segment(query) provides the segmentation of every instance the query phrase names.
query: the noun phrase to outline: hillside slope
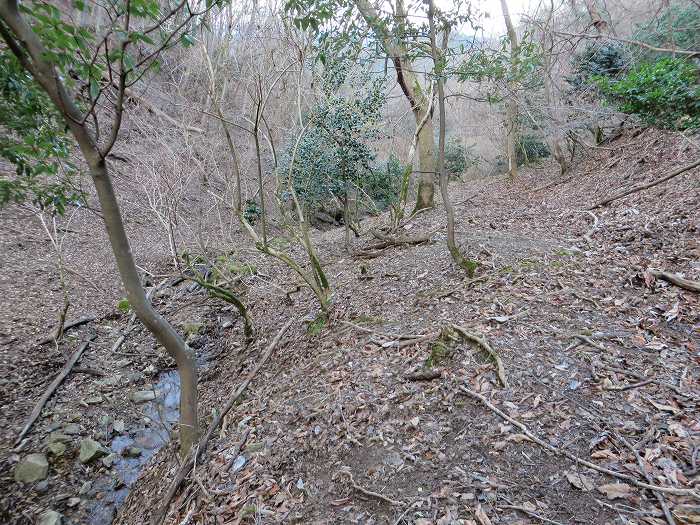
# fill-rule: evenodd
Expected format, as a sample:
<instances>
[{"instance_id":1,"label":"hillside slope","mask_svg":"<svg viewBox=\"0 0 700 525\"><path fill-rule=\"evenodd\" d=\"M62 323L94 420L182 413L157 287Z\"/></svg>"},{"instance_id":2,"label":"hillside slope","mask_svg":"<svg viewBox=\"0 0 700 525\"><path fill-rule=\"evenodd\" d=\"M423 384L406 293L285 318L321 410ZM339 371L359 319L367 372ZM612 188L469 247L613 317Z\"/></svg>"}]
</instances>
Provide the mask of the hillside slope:
<instances>
[{"instance_id":1,"label":"hillside slope","mask_svg":"<svg viewBox=\"0 0 700 525\"><path fill-rule=\"evenodd\" d=\"M389 248L375 258L361 259L343 253L342 230L315 233L315 241L335 293L331 322L320 324L311 293L294 292L296 277L250 248L237 248L236 257L256 266L257 274L246 278L247 297L260 339L245 349L240 322L218 302L188 290L187 283L159 290L155 304L181 329L188 330L203 364L201 413L206 424L259 359L262 350L289 317L297 318L271 359L230 414L204 460L173 501L167 523L539 523L666 523L659 500L653 493L550 453L463 388L478 394L550 445L597 465L667 489L660 497L679 523L700 519L697 500L670 492L697 487L700 443L700 298L697 294L649 277L648 268L682 273L688 279L700 280L700 170L696 168L665 183L588 213L587 208L607 195L657 177L697 156L697 148L681 136L649 130L636 136L626 135L578 160L571 178L558 180L552 165L526 169L514 184L496 177L452 184L458 219L457 236L465 251L481 262L474 280L454 267L444 246L442 207L417 216L405 234L434 232L429 243ZM89 360L107 376L72 374L53 400L49 416L39 421L19 456L2 447L3 516L20 523L51 507L78 523L107 521L116 507L95 503L114 498L114 471L103 465L79 466L74 448L52 462L47 486L21 487L12 480L13 465L24 453L40 449L49 432L76 420L80 434L106 442L115 434L114 424L100 419L107 414L126 420L126 435L136 436L143 422L125 394L156 381L156 372L172 366L140 327L131 332L121 355L110 354L111 345L129 317L114 313L115 296L92 294L78 305L99 315L97 321L74 332L98 334ZM33 330L20 328L17 313L3 349L14 389L7 388L2 400L7 438L21 422L38 396L62 361L55 353L24 355L23 347ZM147 523L176 468L171 444L156 454L126 497L116 517L119 524ZM454 324L484 338L501 359L509 387L503 388L492 359L447 328ZM146 255L155 285L170 272L164 250L137 244L149 237L136 235L135 251ZM18 278L46 272L47 261L18 266L22 249L6 238L2 252ZM102 286L97 268L108 265L108 255L97 249L86 272ZM36 295L21 298L29 307L47 300L47 287L36 285ZM242 457L230 456L246 435ZM105 400L80 405L98 391ZM416 376L428 366L432 378Z\"/></svg>"}]
</instances>

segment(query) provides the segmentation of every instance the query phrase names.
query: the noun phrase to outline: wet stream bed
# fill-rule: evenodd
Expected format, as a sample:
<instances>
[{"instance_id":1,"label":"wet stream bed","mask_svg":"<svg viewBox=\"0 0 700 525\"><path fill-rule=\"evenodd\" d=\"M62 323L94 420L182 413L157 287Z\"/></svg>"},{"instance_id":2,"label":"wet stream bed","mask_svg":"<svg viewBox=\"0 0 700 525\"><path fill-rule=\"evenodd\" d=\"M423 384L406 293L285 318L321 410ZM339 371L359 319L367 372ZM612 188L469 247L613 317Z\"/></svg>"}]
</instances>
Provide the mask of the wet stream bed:
<instances>
[{"instance_id":1,"label":"wet stream bed","mask_svg":"<svg viewBox=\"0 0 700 525\"><path fill-rule=\"evenodd\" d=\"M115 435L109 445L112 466L111 471L93 481L86 494L89 499L87 506L88 514L88 524L93 525L107 525L112 523L118 509L122 505L144 466L160 448L167 444L179 417L180 380L176 370L159 373L157 382L153 386L155 399L135 405L139 412L141 425L133 427Z\"/></svg>"}]
</instances>

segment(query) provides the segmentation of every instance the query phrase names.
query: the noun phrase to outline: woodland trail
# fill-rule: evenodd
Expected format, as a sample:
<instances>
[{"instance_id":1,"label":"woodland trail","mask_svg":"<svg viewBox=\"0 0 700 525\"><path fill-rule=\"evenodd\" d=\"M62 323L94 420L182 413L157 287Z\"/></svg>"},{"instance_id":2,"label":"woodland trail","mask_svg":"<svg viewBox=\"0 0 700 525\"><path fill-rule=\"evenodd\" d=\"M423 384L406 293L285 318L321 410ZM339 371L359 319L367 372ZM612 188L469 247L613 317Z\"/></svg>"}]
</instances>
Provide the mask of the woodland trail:
<instances>
[{"instance_id":1,"label":"woodland trail","mask_svg":"<svg viewBox=\"0 0 700 525\"><path fill-rule=\"evenodd\" d=\"M648 267L684 273L687 278L698 280L699 187L697 170L679 177L674 183L628 197L589 216L585 208L613 190L612 179L633 185L694 153L664 133L637 139L651 168L646 172L624 162L625 156L645 157L628 146L606 159L601 152L578 165L573 180L553 185L552 167L525 170L515 185L496 177L453 184L458 241L481 265L474 280L453 266L439 232L426 244L390 248L372 260L345 255L342 230L315 233L320 256L334 289L334 311L328 323L319 321L311 294L296 287L286 270L250 249L237 254L257 269L246 281L252 314L261 330L259 342L244 349L240 321L217 302L180 285L157 294L155 305L185 332L204 363L200 391L206 412L223 405L277 331L291 316L298 319L223 425L203 462L175 497L167 523L229 523L411 523L419 525L461 523L667 523L658 498L669 507L677 524L696 519L698 502L691 495L670 493L697 488L700 315L699 295L651 278ZM81 434L108 440L115 426L100 427L100 417L107 412L126 421L127 432L139 419L123 392L146 389L155 371L172 367L141 327L134 330L118 357L108 351L128 316L113 314L75 332L80 337L93 329L98 335L91 359L107 376L102 378L72 374L30 436L26 450L38 449L49 432L75 420ZM74 451L52 463L47 491L20 491L11 478L12 457L3 453L3 509L24 508L28 517L51 505L78 522L85 520L87 503L100 492L76 496L82 483L109 472L104 466L78 467ZM176 468L169 446L156 455L131 491L116 521L120 524L146 523ZM478 399L465 394L464 388L481 396L547 444L601 467L666 490L658 495L545 450ZM509 387L503 388L492 358L479 346L460 339L452 324L483 337L502 362ZM406 234L436 231L445 221L441 207L418 216ZM34 367L25 367L22 394L35 400L43 387ZM101 403L81 405L95 390L105 398ZM59 362L50 352L41 361L48 370ZM149 270L158 275L169 271L162 261ZM17 405L8 415L28 413L27 406ZM62 494L80 498L72 508ZM384 219L366 219L364 229ZM232 456L244 439L242 454ZM617 160L615 168L597 169ZM235 469L223 471L235 459Z\"/></svg>"}]
</instances>

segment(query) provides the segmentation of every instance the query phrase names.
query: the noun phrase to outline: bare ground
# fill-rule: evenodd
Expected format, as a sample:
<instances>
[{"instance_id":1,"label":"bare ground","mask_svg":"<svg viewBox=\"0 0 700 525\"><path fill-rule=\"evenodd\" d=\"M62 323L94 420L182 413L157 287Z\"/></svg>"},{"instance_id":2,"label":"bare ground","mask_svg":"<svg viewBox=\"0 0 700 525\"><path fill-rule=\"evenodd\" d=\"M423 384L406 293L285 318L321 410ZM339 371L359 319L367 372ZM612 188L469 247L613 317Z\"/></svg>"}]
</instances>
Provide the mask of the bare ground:
<instances>
[{"instance_id":1,"label":"bare ground","mask_svg":"<svg viewBox=\"0 0 700 525\"><path fill-rule=\"evenodd\" d=\"M678 136L649 131L635 137L625 136L580 160L570 179L557 179L553 165L524 170L517 183L491 178L453 185L458 214L458 238L465 252L481 261L473 280L452 265L440 234L421 246L391 248L375 259L357 259L342 252L342 231L318 233L315 240L334 289L334 310L329 323L320 324L311 294L303 291L286 298L297 278L252 250L237 249L237 256L256 265L259 274L248 279L248 299L260 336L250 348L242 347L242 326L216 301L186 291L186 284L166 290L155 304L183 330L193 323L204 324L196 342L199 354L208 358L201 387L203 424L223 404L288 316L298 318L271 359L230 415L202 464L173 502L168 523L437 523L667 523L655 494L549 453L524 437L522 431L461 390L476 391L549 444L603 467L660 486L698 490L700 456L699 385L700 371L700 301L697 294L650 278L647 268L680 272L690 279L700 280L700 178L697 170L594 211L597 229L586 210L600 198L656 176L698 155L691 144ZM59 390L19 453L10 451L12 441L32 405L78 341L54 350L29 344L38 334L47 332L59 304L51 258L40 232L6 220L16 233L3 234L3 322L2 465L0 475L3 491L0 520L30 523L40 511L52 507L77 524L87 521L89 502L101 494L78 495L82 483L108 473L106 467L80 466L73 451L51 463L48 487L21 486L11 479L15 462L27 452L40 450L49 430L76 419L84 436L100 434L99 417L115 413L134 426L140 415L125 398L130 389L142 389L150 379L143 371L154 361L159 371L172 366L143 330L130 334L122 357L108 351L129 317L116 312L117 292L96 293L75 277L74 314L96 312L98 320L72 333L81 337L93 329L99 335L87 358L110 377L119 373L121 382L103 387L94 376L73 373ZM117 523L146 523L176 467L170 446L157 453L121 508ZM97 222L86 217L71 244L71 264L96 285L112 291L115 275ZM169 271L166 248L150 237L145 217L131 225L135 251L156 282ZM476 345L437 336L453 322L485 337L503 361L509 386L502 388L492 361ZM665 493L663 497L677 523L700 522L699 500ZM444 223L442 207L417 217L407 234L434 231ZM220 472L247 428L250 432L239 471ZM405 376L428 366L441 374L431 381L414 381ZM436 334L427 340L398 348L404 334ZM105 396L102 404L79 404L97 390ZM642 468L625 442L639 448Z\"/></svg>"}]
</instances>

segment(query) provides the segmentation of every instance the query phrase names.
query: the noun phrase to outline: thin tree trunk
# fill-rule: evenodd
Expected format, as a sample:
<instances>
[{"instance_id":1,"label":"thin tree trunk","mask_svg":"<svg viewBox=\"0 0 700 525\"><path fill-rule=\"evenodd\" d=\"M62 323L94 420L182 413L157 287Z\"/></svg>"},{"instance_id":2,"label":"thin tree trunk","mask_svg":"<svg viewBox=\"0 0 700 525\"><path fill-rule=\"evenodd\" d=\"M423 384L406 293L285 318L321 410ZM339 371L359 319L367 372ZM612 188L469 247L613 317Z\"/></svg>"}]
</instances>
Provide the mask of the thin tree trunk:
<instances>
[{"instance_id":1,"label":"thin tree trunk","mask_svg":"<svg viewBox=\"0 0 700 525\"><path fill-rule=\"evenodd\" d=\"M46 92L56 107L61 112L87 163L97 194L109 240L128 299L137 316L176 362L181 382L180 411L180 425L181 455L186 455L197 440L198 432L197 405L197 378L195 360L192 352L172 326L154 310L143 289L128 240L105 158L106 154L100 151L84 122L83 116L67 92L58 74L51 63L46 60L46 51L38 37L20 14L15 0L1 0L0 5L0 17L22 43L22 48L10 35L3 33L8 45L19 60Z\"/></svg>"},{"instance_id":2,"label":"thin tree trunk","mask_svg":"<svg viewBox=\"0 0 700 525\"><path fill-rule=\"evenodd\" d=\"M428 14L432 55L434 66L434 71L437 81L439 116L439 138L438 169L441 194L447 217L447 243L448 249L454 261L461 267L467 270L471 278L476 267L474 262L464 258L460 252L455 239L455 214L449 195L449 177L445 168L445 151L446 115L443 72L444 66L440 58L436 42L436 31L434 17L434 0L429 0L429 9ZM448 31L444 30L443 49L447 47Z\"/></svg>"},{"instance_id":3,"label":"thin tree trunk","mask_svg":"<svg viewBox=\"0 0 700 525\"><path fill-rule=\"evenodd\" d=\"M517 167L516 148L518 132L518 111L516 98L516 81L509 82L508 91L508 100L506 104L506 152L509 176L513 181L517 176ZM517 67L518 53L518 42L517 35L511 20L506 0L501 0L501 5L509 39L511 48L511 76L513 76Z\"/></svg>"},{"instance_id":4,"label":"thin tree trunk","mask_svg":"<svg viewBox=\"0 0 700 525\"><path fill-rule=\"evenodd\" d=\"M386 27L382 22L376 9L366 0L355 0L355 4L366 22L372 29L382 44L385 51L391 58L395 68L398 82L412 109L416 123L420 128L418 135L419 179L416 204L414 212L419 210L433 207L434 199L434 185L435 173L434 142L432 116L430 112L430 102L421 88L418 78L414 71L413 63L408 57L408 53L400 38L406 14L402 0L397 0L395 18L397 23L399 35L389 34Z\"/></svg>"}]
</instances>

